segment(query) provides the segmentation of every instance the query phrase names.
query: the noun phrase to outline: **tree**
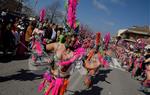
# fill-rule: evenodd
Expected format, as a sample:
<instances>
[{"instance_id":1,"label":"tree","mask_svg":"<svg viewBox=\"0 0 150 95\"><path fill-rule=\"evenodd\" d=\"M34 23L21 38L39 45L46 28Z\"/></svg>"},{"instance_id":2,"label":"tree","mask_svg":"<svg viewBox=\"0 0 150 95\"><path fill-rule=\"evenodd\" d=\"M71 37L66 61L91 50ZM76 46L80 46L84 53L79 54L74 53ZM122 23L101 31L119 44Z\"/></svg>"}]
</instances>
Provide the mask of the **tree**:
<instances>
[{"instance_id":1,"label":"tree","mask_svg":"<svg viewBox=\"0 0 150 95\"><path fill-rule=\"evenodd\" d=\"M18 0L0 0L0 10L6 10L11 11L15 12L13 11L19 11L17 12L21 11L22 7L22 3Z\"/></svg>"},{"instance_id":2,"label":"tree","mask_svg":"<svg viewBox=\"0 0 150 95\"><path fill-rule=\"evenodd\" d=\"M28 6L23 6L22 11L22 13L27 15L28 16L36 16L36 14L32 7Z\"/></svg>"},{"instance_id":3,"label":"tree","mask_svg":"<svg viewBox=\"0 0 150 95\"><path fill-rule=\"evenodd\" d=\"M28 16L36 16L36 13L34 9L30 3L30 0L20 0L23 5L22 9L22 13L27 15Z\"/></svg>"},{"instance_id":4,"label":"tree","mask_svg":"<svg viewBox=\"0 0 150 95\"><path fill-rule=\"evenodd\" d=\"M81 23L80 28L79 32L80 30L79 35L83 36L84 40L87 36L87 38L92 38L93 33L91 28L87 25L82 24Z\"/></svg>"},{"instance_id":5,"label":"tree","mask_svg":"<svg viewBox=\"0 0 150 95\"><path fill-rule=\"evenodd\" d=\"M31 0L0 0L0 10L2 10L6 11L7 9L7 11L16 12L22 13L27 15L30 16L34 14L33 8L31 6L29 2Z\"/></svg>"},{"instance_id":6,"label":"tree","mask_svg":"<svg viewBox=\"0 0 150 95\"><path fill-rule=\"evenodd\" d=\"M61 4L60 6L60 2L61 1L58 0L54 1L51 5L46 7L46 16L49 20L50 18L50 23L57 22L58 22L63 19L64 19L64 12L60 10Z\"/></svg>"}]
</instances>

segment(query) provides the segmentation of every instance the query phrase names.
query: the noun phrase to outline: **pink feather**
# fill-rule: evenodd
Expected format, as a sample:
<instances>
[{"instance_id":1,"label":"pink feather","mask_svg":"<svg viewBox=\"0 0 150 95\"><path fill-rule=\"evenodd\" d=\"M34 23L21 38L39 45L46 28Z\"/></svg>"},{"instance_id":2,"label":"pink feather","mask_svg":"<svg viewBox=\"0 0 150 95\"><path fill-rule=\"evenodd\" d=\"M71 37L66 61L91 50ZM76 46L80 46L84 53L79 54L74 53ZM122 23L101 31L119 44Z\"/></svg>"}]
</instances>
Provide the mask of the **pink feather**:
<instances>
[{"instance_id":1,"label":"pink feather","mask_svg":"<svg viewBox=\"0 0 150 95\"><path fill-rule=\"evenodd\" d=\"M49 72L45 72L47 73L44 73L43 77L45 77L43 78L50 82L52 79L52 77Z\"/></svg>"},{"instance_id":2,"label":"pink feather","mask_svg":"<svg viewBox=\"0 0 150 95\"><path fill-rule=\"evenodd\" d=\"M42 56L42 48L40 42L36 41L35 40L36 49L36 53L39 55L37 56Z\"/></svg>"},{"instance_id":3,"label":"pink feather","mask_svg":"<svg viewBox=\"0 0 150 95\"><path fill-rule=\"evenodd\" d=\"M78 54L81 55L85 54L85 49L83 48L79 48L75 50L74 55Z\"/></svg>"},{"instance_id":4,"label":"pink feather","mask_svg":"<svg viewBox=\"0 0 150 95\"><path fill-rule=\"evenodd\" d=\"M51 90L55 84L55 80L51 80L53 81L50 83L48 88L44 95L49 95L49 94Z\"/></svg>"},{"instance_id":5,"label":"pink feather","mask_svg":"<svg viewBox=\"0 0 150 95\"><path fill-rule=\"evenodd\" d=\"M54 87L53 87L51 95L60 95L58 93L60 89L63 84L63 78L56 78Z\"/></svg>"},{"instance_id":6,"label":"pink feather","mask_svg":"<svg viewBox=\"0 0 150 95\"><path fill-rule=\"evenodd\" d=\"M107 68L109 66L107 62L102 56L99 52L98 55L99 60L103 65L103 66Z\"/></svg>"},{"instance_id":7,"label":"pink feather","mask_svg":"<svg viewBox=\"0 0 150 95\"><path fill-rule=\"evenodd\" d=\"M40 12L40 20L42 23L46 14L46 9L44 7Z\"/></svg>"},{"instance_id":8,"label":"pink feather","mask_svg":"<svg viewBox=\"0 0 150 95\"><path fill-rule=\"evenodd\" d=\"M44 79L43 82L41 82L38 88L38 92L41 92L42 90L45 86L46 80L48 82L52 82L52 78L49 72L45 72L43 76Z\"/></svg>"},{"instance_id":9,"label":"pink feather","mask_svg":"<svg viewBox=\"0 0 150 95\"><path fill-rule=\"evenodd\" d=\"M41 92L42 90L45 86L46 80L43 80L40 84L38 88L38 92Z\"/></svg>"},{"instance_id":10,"label":"pink feather","mask_svg":"<svg viewBox=\"0 0 150 95\"><path fill-rule=\"evenodd\" d=\"M60 62L59 65L64 66L65 65L69 65L73 62L78 58L83 56L85 53L85 49L83 48L77 48L79 49L75 50L74 55L74 57L66 61Z\"/></svg>"},{"instance_id":11,"label":"pink feather","mask_svg":"<svg viewBox=\"0 0 150 95\"><path fill-rule=\"evenodd\" d=\"M59 65L64 66L69 65L76 60L79 56L77 55L75 56L69 60L65 61L59 63Z\"/></svg>"},{"instance_id":12,"label":"pink feather","mask_svg":"<svg viewBox=\"0 0 150 95\"><path fill-rule=\"evenodd\" d=\"M71 28L75 29L76 27L75 23L76 25L76 12L77 0L68 0L68 9L67 18L67 22Z\"/></svg>"}]
</instances>

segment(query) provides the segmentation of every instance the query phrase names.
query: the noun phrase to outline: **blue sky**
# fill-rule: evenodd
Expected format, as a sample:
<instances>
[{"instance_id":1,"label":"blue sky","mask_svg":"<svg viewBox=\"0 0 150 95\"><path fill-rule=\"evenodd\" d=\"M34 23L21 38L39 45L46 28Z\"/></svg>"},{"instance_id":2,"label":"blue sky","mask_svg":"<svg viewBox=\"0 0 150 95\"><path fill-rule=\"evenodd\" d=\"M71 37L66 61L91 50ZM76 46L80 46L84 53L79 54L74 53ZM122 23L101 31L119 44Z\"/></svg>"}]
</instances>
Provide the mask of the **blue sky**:
<instances>
[{"instance_id":1,"label":"blue sky","mask_svg":"<svg viewBox=\"0 0 150 95\"><path fill-rule=\"evenodd\" d=\"M118 30L119 29L126 28L137 25L138 26L149 25L150 27L150 0L80 0L77 10L77 17L81 23L86 24L95 32L101 31L104 35L106 32L110 32L111 34L115 34ZM46 6L51 4L51 3L56 0L39 0L37 7L38 10ZM61 3L61 9L64 10L64 1L66 0L59 0ZM34 5L34 0L32 0L30 4Z\"/></svg>"}]
</instances>

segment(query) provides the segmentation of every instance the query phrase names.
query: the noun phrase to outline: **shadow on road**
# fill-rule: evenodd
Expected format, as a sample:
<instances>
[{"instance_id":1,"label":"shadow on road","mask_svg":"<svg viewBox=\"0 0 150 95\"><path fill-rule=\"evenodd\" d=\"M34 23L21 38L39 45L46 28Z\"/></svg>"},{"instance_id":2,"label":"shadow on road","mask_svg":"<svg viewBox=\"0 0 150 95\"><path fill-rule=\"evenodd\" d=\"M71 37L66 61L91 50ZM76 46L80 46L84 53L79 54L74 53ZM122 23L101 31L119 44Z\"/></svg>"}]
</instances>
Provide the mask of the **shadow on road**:
<instances>
[{"instance_id":1,"label":"shadow on road","mask_svg":"<svg viewBox=\"0 0 150 95\"><path fill-rule=\"evenodd\" d=\"M13 54L8 54L6 55L0 54L0 63L8 63L14 60L24 60L29 58L31 56L29 55L19 55L13 56Z\"/></svg>"},{"instance_id":2,"label":"shadow on road","mask_svg":"<svg viewBox=\"0 0 150 95\"><path fill-rule=\"evenodd\" d=\"M150 95L150 92L142 92L146 95Z\"/></svg>"},{"instance_id":3,"label":"shadow on road","mask_svg":"<svg viewBox=\"0 0 150 95\"><path fill-rule=\"evenodd\" d=\"M76 91L74 95L100 95L103 88L101 88L97 86L92 86L91 90L84 90L80 92L77 91L77 93Z\"/></svg>"},{"instance_id":4,"label":"shadow on road","mask_svg":"<svg viewBox=\"0 0 150 95\"><path fill-rule=\"evenodd\" d=\"M113 70L110 69L106 70L102 70L100 69L92 81L94 81L92 83L93 85L98 83L99 81L109 83L107 84L112 84L106 80L107 76L107 74L108 74Z\"/></svg>"},{"instance_id":5,"label":"shadow on road","mask_svg":"<svg viewBox=\"0 0 150 95\"><path fill-rule=\"evenodd\" d=\"M93 84L98 84L98 82L105 82L109 84L112 84L110 82L106 81L107 75L108 74L113 70L109 69L105 70L100 69L96 75L92 80L92 85L93 85L90 89L89 91L89 89L81 91L82 92L77 91L73 94L76 95L101 95L101 91L104 89Z\"/></svg>"},{"instance_id":6,"label":"shadow on road","mask_svg":"<svg viewBox=\"0 0 150 95\"><path fill-rule=\"evenodd\" d=\"M0 82L3 82L13 80L26 81L31 81L39 79L43 78L42 77L41 75L37 75L33 73L29 72L29 70L20 69L22 70L18 71L18 74L11 75L2 77L0 77Z\"/></svg>"},{"instance_id":7,"label":"shadow on road","mask_svg":"<svg viewBox=\"0 0 150 95\"><path fill-rule=\"evenodd\" d=\"M146 95L150 95L150 92L146 92L142 90L137 90L145 94Z\"/></svg>"}]
</instances>

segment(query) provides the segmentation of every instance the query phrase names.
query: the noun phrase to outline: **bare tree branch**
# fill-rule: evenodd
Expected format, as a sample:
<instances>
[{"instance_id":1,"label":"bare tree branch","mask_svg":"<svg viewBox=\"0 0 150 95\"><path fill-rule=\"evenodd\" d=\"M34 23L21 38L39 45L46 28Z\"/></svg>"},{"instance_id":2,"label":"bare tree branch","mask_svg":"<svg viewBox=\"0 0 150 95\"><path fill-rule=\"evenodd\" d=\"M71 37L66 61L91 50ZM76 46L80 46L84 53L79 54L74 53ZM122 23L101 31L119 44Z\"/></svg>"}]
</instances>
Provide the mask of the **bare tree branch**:
<instances>
[{"instance_id":1,"label":"bare tree branch","mask_svg":"<svg viewBox=\"0 0 150 95\"><path fill-rule=\"evenodd\" d=\"M30 0L0 0L0 10L6 10L4 11L8 10L9 11L22 13L27 15L28 16L34 15L35 11L34 13L32 6L31 8L30 4L28 4Z\"/></svg>"},{"instance_id":2,"label":"bare tree branch","mask_svg":"<svg viewBox=\"0 0 150 95\"><path fill-rule=\"evenodd\" d=\"M48 18L50 19L50 23L56 22L63 19L64 18L64 14L63 13L60 9L61 5L60 6L60 2L61 1L57 0L55 1L50 5L46 7L46 8L47 13L46 11L47 15L46 13L47 17Z\"/></svg>"}]
</instances>

